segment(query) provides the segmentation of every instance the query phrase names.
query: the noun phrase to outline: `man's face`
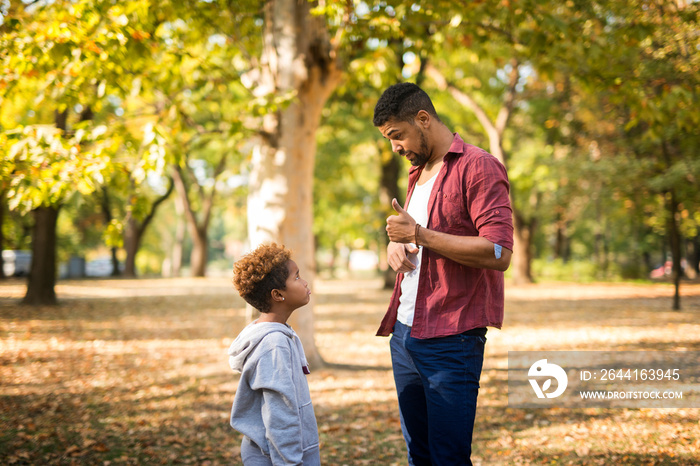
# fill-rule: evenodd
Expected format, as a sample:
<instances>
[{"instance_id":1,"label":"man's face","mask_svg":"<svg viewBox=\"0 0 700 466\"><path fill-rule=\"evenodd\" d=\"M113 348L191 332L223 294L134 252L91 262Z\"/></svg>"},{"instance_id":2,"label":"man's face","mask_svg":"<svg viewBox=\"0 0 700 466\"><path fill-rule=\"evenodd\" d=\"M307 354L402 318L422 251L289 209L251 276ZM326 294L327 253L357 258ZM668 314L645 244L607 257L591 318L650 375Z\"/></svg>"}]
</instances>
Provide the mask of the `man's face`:
<instances>
[{"instance_id":1,"label":"man's face","mask_svg":"<svg viewBox=\"0 0 700 466\"><path fill-rule=\"evenodd\" d=\"M385 138L389 139L392 145L392 150L402 156L406 157L413 166L420 166L425 164L430 158L430 154L425 133L419 126L405 121L389 120L386 124L378 128Z\"/></svg>"}]
</instances>

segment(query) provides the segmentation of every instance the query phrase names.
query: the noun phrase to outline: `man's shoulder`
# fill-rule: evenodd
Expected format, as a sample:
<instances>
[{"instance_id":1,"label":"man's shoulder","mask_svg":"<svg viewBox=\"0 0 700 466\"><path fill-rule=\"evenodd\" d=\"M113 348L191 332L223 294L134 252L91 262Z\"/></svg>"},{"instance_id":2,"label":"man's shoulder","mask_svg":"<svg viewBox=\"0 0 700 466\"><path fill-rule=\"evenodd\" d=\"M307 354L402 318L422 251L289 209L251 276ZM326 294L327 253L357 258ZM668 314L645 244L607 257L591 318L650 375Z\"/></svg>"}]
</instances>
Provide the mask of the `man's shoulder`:
<instances>
[{"instance_id":1,"label":"man's shoulder","mask_svg":"<svg viewBox=\"0 0 700 466\"><path fill-rule=\"evenodd\" d=\"M459 171L467 174L471 172L475 169L479 170L484 169L487 171L500 170L502 166L501 162L494 156L485 150L477 146L465 143L463 147L464 149L461 153L455 154L451 161L451 165Z\"/></svg>"},{"instance_id":2,"label":"man's shoulder","mask_svg":"<svg viewBox=\"0 0 700 466\"><path fill-rule=\"evenodd\" d=\"M456 159L461 161L466 162L479 159L485 159L489 161L493 160L497 160L497 158L483 148L465 142L462 146L462 152L455 155L457 155Z\"/></svg>"}]
</instances>

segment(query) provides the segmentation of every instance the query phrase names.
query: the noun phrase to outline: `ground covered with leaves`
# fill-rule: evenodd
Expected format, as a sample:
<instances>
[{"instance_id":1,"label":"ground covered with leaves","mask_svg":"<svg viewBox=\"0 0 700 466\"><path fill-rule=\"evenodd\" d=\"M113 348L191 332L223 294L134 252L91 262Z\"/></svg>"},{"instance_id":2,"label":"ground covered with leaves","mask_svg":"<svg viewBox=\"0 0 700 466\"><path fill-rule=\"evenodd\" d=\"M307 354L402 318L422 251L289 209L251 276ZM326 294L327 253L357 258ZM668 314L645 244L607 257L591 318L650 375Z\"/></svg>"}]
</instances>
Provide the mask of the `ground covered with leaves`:
<instances>
[{"instance_id":1,"label":"ground covered with leaves","mask_svg":"<svg viewBox=\"0 0 700 466\"><path fill-rule=\"evenodd\" d=\"M76 280L60 282L56 290L62 303L57 307L34 308L17 305L25 290L23 281L0 281L0 464L240 464L240 436L228 426L228 417L238 380L228 367L226 349L245 323L244 303L236 296L229 279ZM636 350L700 351L700 285L683 286L683 312L670 312L672 288L668 285L596 284L540 284L508 288L504 329L489 331L474 437L474 463L485 465L538 464L571 464L688 465L700 463L700 409L518 409L508 407L507 365L508 350ZM309 379L320 432L323 463L330 465L389 465L406 463L386 338L373 337L390 296L377 281L369 280L318 281L314 287L317 344L328 365L314 370Z\"/></svg>"}]
</instances>

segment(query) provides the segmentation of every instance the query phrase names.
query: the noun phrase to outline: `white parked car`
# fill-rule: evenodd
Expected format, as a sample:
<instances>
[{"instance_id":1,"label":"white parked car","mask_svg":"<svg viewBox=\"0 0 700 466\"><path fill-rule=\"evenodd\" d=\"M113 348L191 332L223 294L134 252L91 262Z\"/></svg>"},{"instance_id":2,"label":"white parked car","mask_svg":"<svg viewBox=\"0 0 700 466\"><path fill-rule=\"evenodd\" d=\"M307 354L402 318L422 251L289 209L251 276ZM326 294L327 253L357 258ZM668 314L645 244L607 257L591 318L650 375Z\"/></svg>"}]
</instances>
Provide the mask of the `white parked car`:
<instances>
[{"instance_id":1,"label":"white parked car","mask_svg":"<svg viewBox=\"0 0 700 466\"><path fill-rule=\"evenodd\" d=\"M111 258L107 257L102 257L97 259L86 262L85 267L85 275L89 277L107 277L111 275L113 269L112 264Z\"/></svg>"},{"instance_id":2,"label":"white parked car","mask_svg":"<svg viewBox=\"0 0 700 466\"><path fill-rule=\"evenodd\" d=\"M2 250L3 266L3 271L5 276L9 277L16 276L14 277L25 276L29 274L31 266L32 252L27 250Z\"/></svg>"}]
</instances>

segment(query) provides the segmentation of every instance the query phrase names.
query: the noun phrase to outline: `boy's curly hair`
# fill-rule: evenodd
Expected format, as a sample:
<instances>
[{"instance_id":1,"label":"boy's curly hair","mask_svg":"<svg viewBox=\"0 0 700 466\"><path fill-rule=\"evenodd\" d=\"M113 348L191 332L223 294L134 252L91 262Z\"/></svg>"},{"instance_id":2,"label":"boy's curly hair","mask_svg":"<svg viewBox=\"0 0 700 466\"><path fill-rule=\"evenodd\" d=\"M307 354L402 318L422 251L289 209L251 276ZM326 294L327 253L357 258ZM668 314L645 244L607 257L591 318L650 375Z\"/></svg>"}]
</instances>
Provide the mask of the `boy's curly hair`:
<instances>
[{"instance_id":1,"label":"boy's curly hair","mask_svg":"<svg viewBox=\"0 0 700 466\"><path fill-rule=\"evenodd\" d=\"M236 262L233 267L234 276L233 283L238 292L243 299L262 313L268 313L271 308L271 291L275 289L285 290L289 273L287 264L291 256L291 251L282 246L273 243L262 245Z\"/></svg>"}]
</instances>

